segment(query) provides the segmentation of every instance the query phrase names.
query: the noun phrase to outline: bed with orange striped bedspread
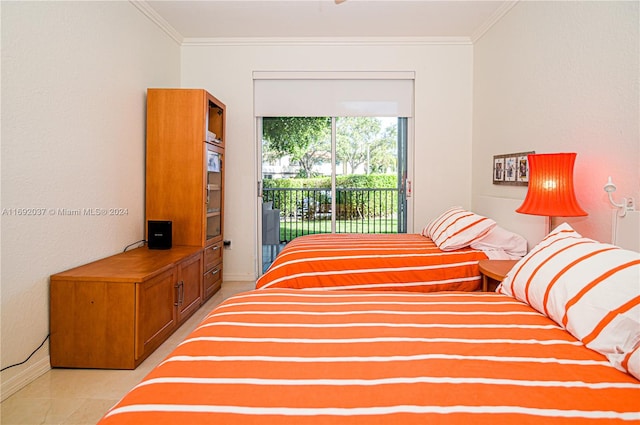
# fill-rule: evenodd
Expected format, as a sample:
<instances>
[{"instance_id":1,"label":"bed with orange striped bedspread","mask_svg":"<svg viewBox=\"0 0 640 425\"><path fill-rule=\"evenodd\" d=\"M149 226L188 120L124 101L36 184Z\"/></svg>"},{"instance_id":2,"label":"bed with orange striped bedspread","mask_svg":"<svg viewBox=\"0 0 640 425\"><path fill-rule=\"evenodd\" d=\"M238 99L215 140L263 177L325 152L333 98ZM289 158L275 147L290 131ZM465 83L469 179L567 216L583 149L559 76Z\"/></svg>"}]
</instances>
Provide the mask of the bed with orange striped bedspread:
<instances>
[{"instance_id":1,"label":"bed with orange striped bedspread","mask_svg":"<svg viewBox=\"0 0 640 425\"><path fill-rule=\"evenodd\" d=\"M160 364L109 412L98 425L147 424L458 424L563 424L600 424L640 422L640 381L612 367L605 357L590 350L554 322L513 298L496 293L458 292L420 294L404 292L328 291L268 289L239 294L222 303Z\"/></svg>"},{"instance_id":2,"label":"bed with orange striped bedspread","mask_svg":"<svg viewBox=\"0 0 640 425\"><path fill-rule=\"evenodd\" d=\"M266 272L257 281L256 288L337 289L394 290L428 292L448 290L471 291L478 289L481 279L477 261L488 258L482 251L466 248L447 252L440 250L430 238L416 234L318 234L298 237L286 245Z\"/></svg>"}]
</instances>

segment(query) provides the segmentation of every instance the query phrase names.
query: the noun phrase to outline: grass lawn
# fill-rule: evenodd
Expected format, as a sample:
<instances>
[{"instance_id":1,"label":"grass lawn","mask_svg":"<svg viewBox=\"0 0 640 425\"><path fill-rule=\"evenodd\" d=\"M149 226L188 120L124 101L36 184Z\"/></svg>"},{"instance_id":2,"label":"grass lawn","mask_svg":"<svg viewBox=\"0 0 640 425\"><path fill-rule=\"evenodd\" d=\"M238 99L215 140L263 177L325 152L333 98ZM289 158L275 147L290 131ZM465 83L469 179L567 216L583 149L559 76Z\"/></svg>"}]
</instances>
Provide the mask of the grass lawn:
<instances>
[{"instance_id":1,"label":"grass lawn","mask_svg":"<svg viewBox=\"0 0 640 425\"><path fill-rule=\"evenodd\" d=\"M397 219L391 218L389 219L375 219L353 220L336 220L336 233L397 233ZM280 241L290 241L296 237L309 234L331 233L331 220L323 219L318 220L286 220L280 222Z\"/></svg>"}]
</instances>

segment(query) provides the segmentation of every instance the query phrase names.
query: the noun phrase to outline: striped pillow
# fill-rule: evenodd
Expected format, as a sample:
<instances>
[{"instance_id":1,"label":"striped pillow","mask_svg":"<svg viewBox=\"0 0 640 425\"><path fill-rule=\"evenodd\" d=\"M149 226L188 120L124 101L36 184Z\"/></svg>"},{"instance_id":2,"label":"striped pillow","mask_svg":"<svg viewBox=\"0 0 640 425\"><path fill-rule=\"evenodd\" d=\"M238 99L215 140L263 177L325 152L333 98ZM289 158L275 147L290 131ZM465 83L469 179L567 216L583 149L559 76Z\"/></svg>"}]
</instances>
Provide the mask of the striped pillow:
<instances>
[{"instance_id":1,"label":"striped pillow","mask_svg":"<svg viewBox=\"0 0 640 425\"><path fill-rule=\"evenodd\" d=\"M497 225L495 221L466 210L460 207L452 207L433 220L422 230L421 234L432 239L439 248L444 251L450 251L467 247L473 242L484 236L484 235Z\"/></svg>"},{"instance_id":2,"label":"striped pillow","mask_svg":"<svg viewBox=\"0 0 640 425\"><path fill-rule=\"evenodd\" d=\"M640 254L585 238L564 223L554 230L513 267L498 289L501 293L513 296L545 314L565 328L588 347L605 355L616 368L627 371L640 380Z\"/></svg>"}]
</instances>

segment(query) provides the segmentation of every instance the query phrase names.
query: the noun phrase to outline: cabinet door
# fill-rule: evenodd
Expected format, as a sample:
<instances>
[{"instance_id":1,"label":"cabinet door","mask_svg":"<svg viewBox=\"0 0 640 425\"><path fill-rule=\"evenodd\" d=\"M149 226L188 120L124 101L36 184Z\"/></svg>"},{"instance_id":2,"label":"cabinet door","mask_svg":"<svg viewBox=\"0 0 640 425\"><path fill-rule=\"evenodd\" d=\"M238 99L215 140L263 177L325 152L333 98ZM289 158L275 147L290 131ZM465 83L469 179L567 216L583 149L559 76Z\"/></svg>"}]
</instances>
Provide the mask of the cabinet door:
<instances>
[{"instance_id":1,"label":"cabinet door","mask_svg":"<svg viewBox=\"0 0 640 425\"><path fill-rule=\"evenodd\" d=\"M75 281L52 278L50 290L50 359L52 367L103 368L112 368L133 369L135 365L133 356L134 352L134 307L135 303L134 284L127 282L109 282L89 280Z\"/></svg>"},{"instance_id":2,"label":"cabinet door","mask_svg":"<svg viewBox=\"0 0 640 425\"><path fill-rule=\"evenodd\" d=\"M175 300L177 277L177 268L173 268L147 281L136 285L136 350L136 360L145 357L159 346L174 330L177 326Z\"/></svg>"},{"instance_id":3,"label":"cabinet door","mask_svg":"<svg viewBox=\"0 0 640 425\"><path fill-rule=\"evenodd\" d=\"M202 300L202 284L203 262L203 255L201 251L198 255L192 256L178 264L178 286L176 295L177 297L178 322L181 323L200 307Z\"/></svg>"},{"instance_id":4,"label":"cabinet door","mask_svg":"<svg viewBox=\"0 0 640 425\"><path fill-rule=\"evenodd\" d=\"M210 245L211 242L222 239L224 199L224 157L223 150L206 142L205 145L205 154L207 159L206 168L206 180L205 203L206 218L205 225L206 245Z\"/></svg>"}]
</instances>

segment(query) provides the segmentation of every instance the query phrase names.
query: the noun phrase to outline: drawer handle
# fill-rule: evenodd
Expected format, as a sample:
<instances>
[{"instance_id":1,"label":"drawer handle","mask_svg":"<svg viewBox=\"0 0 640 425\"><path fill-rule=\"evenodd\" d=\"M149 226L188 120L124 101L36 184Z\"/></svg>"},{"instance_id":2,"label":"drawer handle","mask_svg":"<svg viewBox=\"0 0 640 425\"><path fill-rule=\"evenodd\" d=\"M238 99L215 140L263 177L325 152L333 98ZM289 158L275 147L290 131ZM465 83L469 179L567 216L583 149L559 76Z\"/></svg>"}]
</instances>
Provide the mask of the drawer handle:
<instances>
[{"instance_id":1,"label":"drawer handle","mask_svg":"<svg viewBox=\"0 0 640 425\"><path fill-rule=\"evenodd\" d=\"M212 276L218 273L219 273L220 270L217 268L215 269L210 272Z\"/></svg>"},{"instance_id":2,"label":"drawer handle","mask_svg":"<svg viewBox=\"0 0 640 425\"><path fill-rule=\"evenodd\" d=\"M215 245L217 246L212 246L211 249L213 251L215 251L219 249L219 246Z\"/></svg>"},{"instance_id":3,"label":"drawer handle","mask_svg":"<svg viewBox=\"0 0 640 425\"><path fill-rule=\"evenodd\" d=\"M176 297L176 301L174 302L174 306L178 306L183 304L184 300L184 283L185 282L181 281L176 283L174 287L177 291Z\"/></svg>"}]
</instances>

